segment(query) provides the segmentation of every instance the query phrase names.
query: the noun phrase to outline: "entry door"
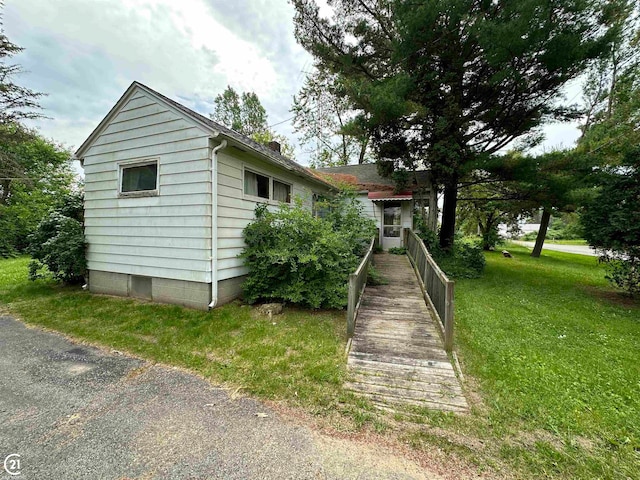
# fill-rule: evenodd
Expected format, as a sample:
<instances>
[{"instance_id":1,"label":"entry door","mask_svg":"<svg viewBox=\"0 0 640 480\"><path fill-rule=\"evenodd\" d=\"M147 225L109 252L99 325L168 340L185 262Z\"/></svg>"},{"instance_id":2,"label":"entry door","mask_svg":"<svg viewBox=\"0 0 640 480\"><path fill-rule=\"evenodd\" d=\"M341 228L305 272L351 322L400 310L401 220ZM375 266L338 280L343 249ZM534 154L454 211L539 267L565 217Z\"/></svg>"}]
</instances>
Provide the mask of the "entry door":
<instances>
[{"instance_id":1,"label":"entry door","mask_svg":"<svg viewBox=\"0 0 640 480\"><path fill-rule=\"evenodd\" d=\"M402 210L400 202L385 202L383 205L383 227L382 246L384 250L394 247L402 247L401 228Z\"/></svg>"}]
</instances>

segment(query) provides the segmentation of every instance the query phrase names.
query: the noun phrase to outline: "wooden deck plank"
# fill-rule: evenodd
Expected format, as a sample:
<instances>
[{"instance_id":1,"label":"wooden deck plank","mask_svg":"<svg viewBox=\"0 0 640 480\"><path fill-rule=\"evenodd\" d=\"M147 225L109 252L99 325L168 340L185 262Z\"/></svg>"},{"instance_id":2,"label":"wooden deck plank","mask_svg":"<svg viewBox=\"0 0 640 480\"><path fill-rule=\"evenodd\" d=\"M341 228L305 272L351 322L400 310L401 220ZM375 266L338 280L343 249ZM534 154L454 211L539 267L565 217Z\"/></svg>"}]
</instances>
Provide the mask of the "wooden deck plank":
<instances>
[{"instance_id":1,"label":"wooden deck plank","mask_svg":"<svg viewBox=\"0 0 640 480\"><path fill-rule=\"evenodd\" d=\"M390 284L366 288L362 298L348 359L349 379L345 384L345 388L372 401L377 407L394 411L392 406L401 404L464 413L468 408L460 383L445 351L436 321L424 301L415 273L406 257L386 254L374 256L375 267Z\"/></svg>"}]
</instances>

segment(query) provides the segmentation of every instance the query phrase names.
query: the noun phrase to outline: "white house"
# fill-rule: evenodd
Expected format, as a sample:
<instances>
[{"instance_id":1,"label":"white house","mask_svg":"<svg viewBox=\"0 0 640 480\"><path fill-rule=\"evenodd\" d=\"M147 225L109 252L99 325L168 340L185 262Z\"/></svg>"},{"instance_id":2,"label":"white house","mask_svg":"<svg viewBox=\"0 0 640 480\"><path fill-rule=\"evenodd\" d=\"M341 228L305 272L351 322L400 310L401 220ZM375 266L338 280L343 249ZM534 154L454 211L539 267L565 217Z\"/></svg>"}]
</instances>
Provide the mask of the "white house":
<instances>
[{"instance_id":1,"label":"white house","mask_svg":"<svg viewBox=\"0 0 640 480\"><path fill-rule=\"evenodd\" d=\"M367 216L375 221L379 231L379 242L384 250L395 247L403 247L402 228L413 228L413 213L423 200L426 207L431 205L433 216L437 224L436 199L432 188L430 172L424 170L416 172L410 180L407 190L399 193L394 192L395 183L392 179L379 175L377 164L359 164L317 169L321 174L332 177L335 181L347 183L355 186L358 194L357 199L362 203L363 211Z\"/></svg>"},{"instance_id":2,"label":"white house","mask_svg":"<svg viewBox=\"0 0 640 480\"><path fill-rule=\"evenodd\" d=\"M243 277L247 272L239 255L244 245L241 231L253 219L256 203L265 203L275 206L298 195L310 209L314 195L328 192L332 187L308 170L280 154L276 144L269 148L226 128L135 81L78 150L76 154L85 171L85 232L87 244L88 285L91 292L137 297L205 309L233 300L240 294Z\"/></svg>"}]
</instances>

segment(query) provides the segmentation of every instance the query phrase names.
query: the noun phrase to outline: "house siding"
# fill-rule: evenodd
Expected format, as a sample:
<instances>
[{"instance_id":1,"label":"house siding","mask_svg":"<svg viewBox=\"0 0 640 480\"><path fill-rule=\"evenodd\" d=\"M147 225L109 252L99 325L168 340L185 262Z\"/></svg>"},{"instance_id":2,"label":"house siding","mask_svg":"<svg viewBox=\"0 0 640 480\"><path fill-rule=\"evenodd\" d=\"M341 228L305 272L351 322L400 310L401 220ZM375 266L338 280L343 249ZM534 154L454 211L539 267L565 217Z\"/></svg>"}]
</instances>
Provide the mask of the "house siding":
<instances>
[{"instance_id":1,"label":"house siding","mask_svg":"<svg viewBox=\"0 0 640 480\"><path fill-rule=\"evenodd\" d=\"M369 218L375 222L377 227L380 228L382 212L380 205L375 203L368 198L368 194L364 193L359 195L356 197L362 206L362 214Z\"/></svg>"},{"instance_id":2,"label":"house siding","mask_svg":"<svg viewBox=\"0 0 640 480\"><path fill-rule=\"evenodd\" d=\"M314 188L311 183L291 173L254 158L235 148L227 148L218 153L218 220L217 224L218 264L218 280L221 281L246 275L248 271L243 264L243 260L238 257L245 245L243 238L242 231L254 217L254 211L258 202L244 197L243 170L246 167L292 185L292 198L300 197L307 208L311 209ZM269 208L277 208L277 203L269 201ZM234 283L234 288L239 289L239 284Z\"/></svg>"},{"instance_id":3,"label":"house siding","mask_svg":"<svg viewBox=\"0 0 640 480\"><path fill-rule=\"evenodd\" d=\"M87 256L88 270L196 282L211 283L211 197L209 133L142 91L136 91L114 115L84 155L85 185L85 234L88 245ZM159 162L159 196L131 198L118 198L118 161L157 158Z\"/></svg>"}]
</instances>

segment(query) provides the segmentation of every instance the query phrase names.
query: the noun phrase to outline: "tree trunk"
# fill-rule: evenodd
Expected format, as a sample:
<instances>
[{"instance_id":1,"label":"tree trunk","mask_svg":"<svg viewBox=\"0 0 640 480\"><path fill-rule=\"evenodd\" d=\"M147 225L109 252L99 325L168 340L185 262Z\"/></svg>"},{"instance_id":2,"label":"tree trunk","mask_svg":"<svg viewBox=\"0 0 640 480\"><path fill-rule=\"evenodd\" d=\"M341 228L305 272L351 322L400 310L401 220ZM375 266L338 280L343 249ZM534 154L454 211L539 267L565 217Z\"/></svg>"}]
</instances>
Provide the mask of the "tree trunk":
<instances>
[{"instance_id":1,"label":"tree trunk","mask_svg":"<svg viewBox=\"0 0 640 480\"><path fill-rule=\"evenodd\" d=\"M545 207L542 214L541 222L539 230L537 236L535 245L533 250L531 253L531 257L539 258L542 250L548 227L550 220L551 215L551 211Z\"/></svg>"},{"instance_id":2,"label":"tree trunk","mask_svg":"<svg viewBox=\"0 0 640 480\"><path fill-rule=\"evenodd\" d=\"M363 164L364 162L365 157L368 144L369 140L368 136L361 142L361 146L358 160L358 164Z\"/></svg>"},{"instance_id":3,"label":"tree trunk","mask_svg":"<svg viewBox=\"0 0 640 480\"><path fill-rule=\"evenodd\" d=\"M437 185L433 182L430 187L429 193L428 218L427 225L434 233L437 232L438 217L437 190Z\"/></svg>"},{"instance_id":4,"label":"tree trunk","mask_svg":"<svg viewBox=\"0 0 640 480\"><path fill-rule=\"evenodd\" d=\"M444 197L442 223L440 231L440 245L443 249L448 250L453 246L455 231L457 200L457 177L454 176L444 187Z\"/></svg>"}]
</instances>

